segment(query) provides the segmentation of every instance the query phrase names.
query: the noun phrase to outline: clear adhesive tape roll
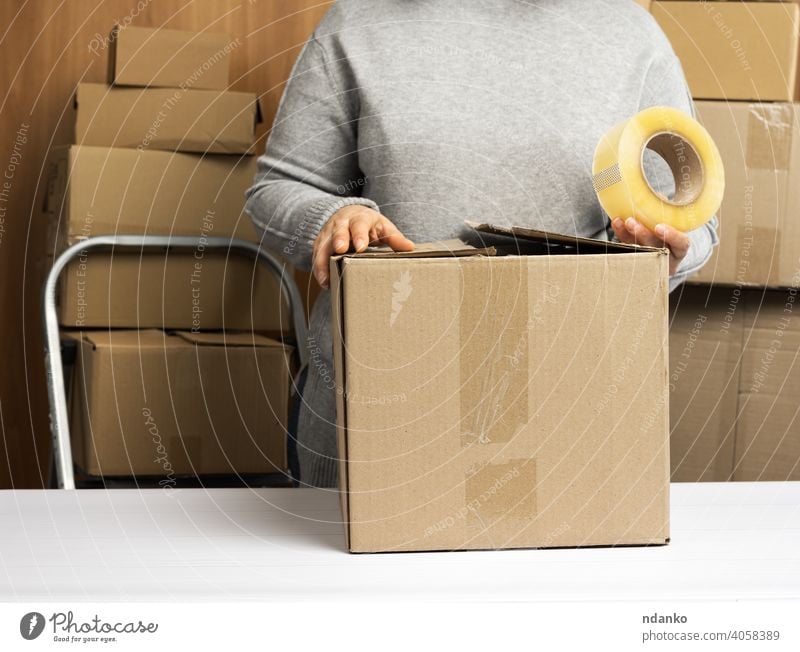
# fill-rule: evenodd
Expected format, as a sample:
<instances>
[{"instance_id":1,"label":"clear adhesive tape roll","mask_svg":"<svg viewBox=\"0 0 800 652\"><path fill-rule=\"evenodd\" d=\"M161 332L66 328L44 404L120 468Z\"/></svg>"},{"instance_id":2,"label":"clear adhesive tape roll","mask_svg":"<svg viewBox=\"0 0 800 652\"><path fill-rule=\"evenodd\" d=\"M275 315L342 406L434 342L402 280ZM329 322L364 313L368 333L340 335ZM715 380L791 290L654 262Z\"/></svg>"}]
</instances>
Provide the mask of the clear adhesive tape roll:
<instances>
[{"instance_id":1,"label":"clear adhesive tape roll","mask_svg":"<svg viewBox=\"0 0 800 652\"><path fill-rule=\"evenodd\" d=\"M642 111L628 120L613 127L601 140L595 151L592 170L594 187L602 207L611 219L634 217L651 230L658 224L667 224L684 232L697 228L712 218L719 208L724 192L724 169L719 152L710 135L698 122L679 110L669 107L652 107ZM671 170L674 180L674 194L669 198L653 189L647 179L644 167L644 154L649 149L660 155Z\"/></svg>"}]
</instances>

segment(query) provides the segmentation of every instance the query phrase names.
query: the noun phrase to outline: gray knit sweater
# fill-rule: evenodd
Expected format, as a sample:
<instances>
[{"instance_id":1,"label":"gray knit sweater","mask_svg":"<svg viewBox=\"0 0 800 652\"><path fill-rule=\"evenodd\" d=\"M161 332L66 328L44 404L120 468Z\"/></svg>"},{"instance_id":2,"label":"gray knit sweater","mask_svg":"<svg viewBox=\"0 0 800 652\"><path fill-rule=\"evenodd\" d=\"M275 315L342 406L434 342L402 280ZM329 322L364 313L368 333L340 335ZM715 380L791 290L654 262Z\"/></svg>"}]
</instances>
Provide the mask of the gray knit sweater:
<instances>
[{"instance_id":1,"label":"gray knit sweater","mask_svg":"<svg viewBox=\"0 0 800 652\"><path fill-rule=\"evenodd\" d=\"M693 111L679 62L653 19L632 0L341 0L332 7L302 51L285 92L264 156L260 157L257 178L248 193L247 212L263 235L265 245L301 268L309 269L313 241L328 217L347 204L364 204L382 212L416 243L461 236L465 218L605 238L608 225L591 187L591 162L596 143L612 125L651 105L669 105ZM299 421L299 450L302 484L321 486L336 485L335 406L328 292L323 292L313 309L308 340L313 353ZM706 261L717 239L714 222L691 233L691 250L671 284L671 288ZM671 180L656 163L648 159L661 190L669 192Z\"/></svg>"}]
</instances>

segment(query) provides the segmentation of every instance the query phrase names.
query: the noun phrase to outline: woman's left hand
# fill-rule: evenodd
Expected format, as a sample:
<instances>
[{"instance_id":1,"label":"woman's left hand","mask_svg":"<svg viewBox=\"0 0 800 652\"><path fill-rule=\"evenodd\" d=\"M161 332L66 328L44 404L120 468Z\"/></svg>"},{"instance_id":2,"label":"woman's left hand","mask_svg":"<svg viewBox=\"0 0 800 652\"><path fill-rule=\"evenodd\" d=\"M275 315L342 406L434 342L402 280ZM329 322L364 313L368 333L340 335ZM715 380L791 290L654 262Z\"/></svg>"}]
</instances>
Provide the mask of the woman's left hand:
<instances>
[{"instance_id":1,"label":"woman's left hand","mask_svg":"<svg viewBox=\"0 0 800 652\"><path fill-rule=\"evenodd\" d=\"M686 257L690 246L690 240L687 234L665 224L658 224L652 231L632 217L624 221L618 217L612 221L611 225L619 241L624 243L658 247L666 247L670 250L669 269L670 276L674 274L682 260Z\"/></svg>"}]
</instances>

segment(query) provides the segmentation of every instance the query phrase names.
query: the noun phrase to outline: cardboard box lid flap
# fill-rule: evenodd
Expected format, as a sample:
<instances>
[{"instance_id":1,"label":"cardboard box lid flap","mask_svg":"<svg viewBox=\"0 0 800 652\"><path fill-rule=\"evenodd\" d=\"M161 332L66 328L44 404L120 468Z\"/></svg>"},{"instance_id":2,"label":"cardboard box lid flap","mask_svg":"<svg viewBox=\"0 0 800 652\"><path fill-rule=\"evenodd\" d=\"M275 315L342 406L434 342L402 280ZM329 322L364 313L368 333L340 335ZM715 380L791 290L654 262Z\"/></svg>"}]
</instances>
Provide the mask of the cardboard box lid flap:
<instances>
[{"instance_id":1,"label":"cardboard box lid flap","mask_svg":"<svg viewBox=\"0 0 800 652\"><path fill-rule=\"evenodd\" d=\"M481 247L476 247L456 238L448 240L423 243L416 243L413 252L397 252L386 246L370 248L364 252L356 253L348 253L332 257L333 261L343 258L434 258L445 257L484 256L496 256L496 250L495 246Z\"/></svg>"},{"instance_id":2,"label":"cardboard box lid flap","mask_svg":"<svg viewBox=\"0 0 800 652\"><path fill-rule=\"evenodd\" d=\"M278 348L291 351L292 347L286 346L279 341L257 333L239 332L208 332L174 331L172 334L189 343L214 346L241 347Z\"/></svg>"},{"instance_id":3,"label":"cardboard box lid flap","mask_svg":"<svg viewBox=\"0 0 800 652\"><path fill-rule=\"evenodd\" d=\"M81 336L83 341L90 343L95 349L112 347L119 348L161 348L183 344L162 331L154 329L132 330L109 330L98 331L84 331Z\"/></svg>"},{"instance_id":4,"label":"cardboard box lid flap","mask_svg":"<svg viewBox=\"0 0 800 652\"><path fill-rule=\"evenodd\" d=\"M508 227L485 223L466 221L467 225L479 232L538 243L566 245L575 247L580 251L581 247L586 252L652 252L656 251L667 252L668 250L661 248L636 245L572 235L563 234L518 226Z\"/></svg>"},{"instance_id":5,"label":"cardboard box lid flap","mask_svg":"<svg viewBox=\"0 0 800 652\"><path fill-rule=\"evenodd\" d=\"M274 348L281 349L291 352L292 347L284 346L281 342L257 333L235 332L206 332L174 331L166 332L156 329L128 330L110 330L83 331L80 336L82 340L91 344L95 349L111 347L118 348L146 348L187 347L197 344L213 346Z\"/></svg>"}]
</instances>

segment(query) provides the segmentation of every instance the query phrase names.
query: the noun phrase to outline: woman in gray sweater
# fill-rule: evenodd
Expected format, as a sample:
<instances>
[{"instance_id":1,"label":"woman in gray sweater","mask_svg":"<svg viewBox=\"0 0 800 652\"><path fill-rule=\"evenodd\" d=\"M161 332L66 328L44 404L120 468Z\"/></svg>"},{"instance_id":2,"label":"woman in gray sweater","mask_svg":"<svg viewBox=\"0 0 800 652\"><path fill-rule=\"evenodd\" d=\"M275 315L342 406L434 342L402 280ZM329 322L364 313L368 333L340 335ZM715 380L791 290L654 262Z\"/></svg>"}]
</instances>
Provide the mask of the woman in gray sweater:
<instances>
[{"instance_id":1,"label":"woman in gray sweater","mask_svg":"<svg viewBox=\"0 0 800 652\"><path fill-rule=\"evenodd\" d=\"M693 112L681 68L667 40L651 17L631 0L340 0L329 11L301 52L286 89L253 186L248 191L247 210L267 246L300 268L312 269L320 285L327 287L330 254L379 242L407 251L416 243L462 236L465 218L670 247L671 290L706 262L716 241L715 221L686 235L660 226L652 232L632 219L609 225L597 202L590 179L594 147L610 127L649 106L666 105ZM335 404L328 292L323 292L313 308L308 345L312 353L299 416L297 449L301 484L317 486L336 485ZM646 159L651 184L668 194L672 180L655 159Z\"/></svg>"}]
</instances>

